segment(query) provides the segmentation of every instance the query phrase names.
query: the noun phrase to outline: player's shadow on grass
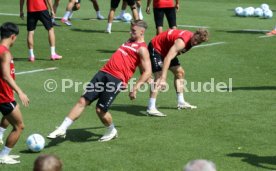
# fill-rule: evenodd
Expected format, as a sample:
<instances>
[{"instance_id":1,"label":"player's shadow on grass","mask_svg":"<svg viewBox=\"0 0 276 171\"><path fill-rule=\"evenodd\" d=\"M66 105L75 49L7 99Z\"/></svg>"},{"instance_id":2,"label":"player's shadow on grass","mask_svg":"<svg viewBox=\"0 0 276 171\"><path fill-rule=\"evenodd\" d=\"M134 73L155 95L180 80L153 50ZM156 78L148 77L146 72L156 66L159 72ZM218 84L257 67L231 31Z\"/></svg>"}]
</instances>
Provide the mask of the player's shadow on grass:
<instances>
[{"instance_id":1,"label":"player's shadow on grass","mask_svg":"<svg viewBox=\"0 0 276 171\"><path fill-rule=\"evenodd\" d=\"M218 32L234 33L237 34L264 34L268 32L270 30L251 30L247 29L249 30L243 29L245 30L215 30Z\"/></svg>"},{"instance_id":2,"label":"player's shadow on grass","mask_svg":"<svg viewBox=\"0 0 276 171\"><path fill-rule=\"evenodd\" d=\"M108 53L112 54L117 50L113 50L101 49L97 49L96 51L103 53Z\"/></svg>"},{"instance_id":3,"label":"player's shadow on grass","mask_svg":"<svg viewBox=\"0 0 276 171\"><path fill-rule=\"evenodd\" d=\"M244 153L230 153L232 154L227 154L227 156L232 157L242 158L241 161L252 165L257 167L272 170L276 170L276 156L259 156L254 154ZM269 166L266 165L271 165L271 167ZM275 166L272 166L273 165Z\"/></svg>"},{"instance_id":4,"label":"player's shadow on grass","mask_svg":"<svg viewBox=\"0 0 276 171\"><path fill-rule=\"evenodd\" d=\"M29 62L27 57L25 58L17 58L17 57L12 60L19 62L24 61L25 62ZM36 61L53 61L48 57L44 57L46 58L35 58Z\"/></svg>"},{"instance_id":5,"label":"player's shadow on grass","mask_svg":"<svg viewBox=\"0 0 276 171\"><path fill-rule=\"evenodd\" d=\"M134 115L137 116L147 116L146 112L146 108L147 107L138 105L126 104L113 104L110 109L115 111L126 112L128 114Z\"/></svg>"},{"instance_id":6,"label":"player's shadow on grass","mask_svg":"<svg viewBox=\"0 0 276 171\"><path fill-rule=\"evenodd\" d=\"M75 28L71 28L70 30L78 32L91 33L98 33L109 34L104 31L106 30L98 30L84 29ZM112 30L112 32L128 32L130 31L118 30Z\"/></svg>"},{"instance_id":7,"label":"player's shadow on grass","mask_svg":"<svg viewBox=\"0 0 276 171\"><path fill-rule=\"evenodd\" d=\"M56 146L61 143L65 141L78 142L85 142L98 141L99 138L103 136L103 134L97 134L87 130L94 129L103 129L103 131L105 131L105 127L103 126L99 127L93 127L77 129L68 129L66 133L66 138L60 137L54 139L50 139L50 142L44 147L46 148L53 147L51 146Z\"/></svg>"},{"instance_id":8,"label":"player's shadow on grass","mask_svg":"<svg viewBox=\"0 0 276 171\"><path fill-rule=\"evenodd\" d=\"M257 87L233 87L230 89L231 88L222 89L224 90L231 91L229 90L235 91L242 90L251 91L249 90L253 91L251 90L256 91L273 90L276 90L276 86L259 86Z\"/></svg>"}]
</instances>

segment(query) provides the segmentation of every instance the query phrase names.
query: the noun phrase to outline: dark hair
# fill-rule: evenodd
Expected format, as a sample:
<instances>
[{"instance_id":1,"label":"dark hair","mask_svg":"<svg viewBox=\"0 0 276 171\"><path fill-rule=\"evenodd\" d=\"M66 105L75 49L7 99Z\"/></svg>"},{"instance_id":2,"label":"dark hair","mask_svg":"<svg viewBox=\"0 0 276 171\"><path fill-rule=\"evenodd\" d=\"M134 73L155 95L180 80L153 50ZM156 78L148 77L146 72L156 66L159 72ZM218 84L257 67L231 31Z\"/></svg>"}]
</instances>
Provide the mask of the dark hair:
<instances>
[{"instance_id":1,"label":"dark hair","mask_svg":"<svg viewBox=\"0 0 276 171\"><path fill-rule=\"evenodd\" d=\"M147 23L145 21L141 20L133 20L135 21L131 21L131 25L133 25L144 28L145 29L149 28L148 27Z\"/></svg>"},{"instance_id":2,"label":"dark hair","mask_svg":"<svg viewBox=\"0 0 276 171\"><path fill-rule=\"evenodd\" d=\"M8 38L12 35L14 34L17 35L19 34L19 29L17 25L11 22L7 22L3 24L2 24L0 28L1 35L1 39Z\"/></svg>"},{"instance_id":3,"label":"dark hair","mask_svg":"<svg viewBox=\"0 0 276 171\"><path fill-rule=\"evenodd\" d=\"M62 165L63 165L61 161L57 156L53 155L48 155L44 154L39 156L35 159L33 171L62 171Z\"/></svg>"}]
</instances>

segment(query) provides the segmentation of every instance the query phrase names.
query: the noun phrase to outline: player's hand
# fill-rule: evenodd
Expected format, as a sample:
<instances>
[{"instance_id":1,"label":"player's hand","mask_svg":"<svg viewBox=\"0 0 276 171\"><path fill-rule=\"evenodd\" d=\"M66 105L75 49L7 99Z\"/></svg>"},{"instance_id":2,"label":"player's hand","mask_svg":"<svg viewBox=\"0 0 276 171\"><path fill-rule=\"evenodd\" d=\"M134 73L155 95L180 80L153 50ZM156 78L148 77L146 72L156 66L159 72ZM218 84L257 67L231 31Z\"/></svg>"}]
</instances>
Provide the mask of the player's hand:
<instances>
[{"instance_id":1,"label":"player's hand","mask_svg":"<svg viewBox=\"0 0 276 171\"><path fill-rule=\"evenodd\" d=\"M157 81L157 85L156 85L158 90L162 90L166 89L167 85L166 80L161 78Z\"/></svg>"},{"instance_id":2,"label":"player's hand","mask_svg":"<svg viewBox=\"0 0 276 171\"><path fill-rule=\"evenodd\" d=\"M131 91L129 94L130 100L132 100L136 99L136 95L137 91L135 90Z\"/></svg>"},{"instance_id":3,"label":"player's hand","mask_svg":"<svg viewBox=\"0 0 276 171\"><path fill-rule=\"evenodd\" d=\"M149 14L150 14L150 7L147 7L146 9L146 13Z\"/></svg>"},{"instance_id":4,"label":"player's hand","mask_svg":"<svg viewBox=\"0 0 276 171\"><path fill-rule=\"evenodd\" d=\"M24 12L20 12L20 17L23 21L24 19Z\"/></svg>"},{"instance_id":5,"label":"player's hand","mask_svg":"<svg viewBox=\"0 0 276 171\"><path fill-rule=\"evenodd\" d=\"M149 78L148 79L146 82L149 84L155 83L154 82L154 80L152 76Z\"/></svg>"},{"instance_id":6,"label":"player's hand","mask_svg":"<svg viewBox=\"0 0 276 171\"><path fill-rule=\"evenodd\" d=\"M22 92L23 93L18 94L19 97L22 103L25 107L28 107L29 105L29 100L27 96L27 95Z\"/></svg>"},{"instance_id":7,"label":"player's hand","mask_svg":"<svg viewBox=\"0 0 276 171\"><path fill-rule=\"evenodd\" d=\"M51 17L54 18L56 17L56 15L54 11L52 9L51 13Z\"/></svg>"},{"instance_id":8,"label":"player's hand","mask_svg":"<svg viewBox=\"0 0 276 171\"><path fill-rule=\"evenodd\" d=\"M179 4L176 4L175 7L175 8L178 13L179 9Z\"/></svg>"}]
</instances>

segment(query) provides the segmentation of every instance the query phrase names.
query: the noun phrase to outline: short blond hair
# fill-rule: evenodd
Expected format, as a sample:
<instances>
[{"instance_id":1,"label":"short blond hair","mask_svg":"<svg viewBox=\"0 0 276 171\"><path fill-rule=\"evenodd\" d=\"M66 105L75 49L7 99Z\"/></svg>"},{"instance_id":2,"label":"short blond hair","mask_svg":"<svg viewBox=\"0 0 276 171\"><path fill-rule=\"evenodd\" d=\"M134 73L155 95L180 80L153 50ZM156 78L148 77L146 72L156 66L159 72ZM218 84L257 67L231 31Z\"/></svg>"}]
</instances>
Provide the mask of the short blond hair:
<instances>
[{"instance_id":1,"label":"short blond hair","mask_svg":"<svg viewBox=\"0 0 276 171\"><path fill-rule=\"evenodd\" d=\"M209 33L206 29L201 28L197 30L194 32L194 37L196 42L200 43L208 41Z\"/></svg>"},{"instance_id":2,"label":"short blond hair","mask_svg":"<svg viewBox=\"0 0 276 171\"><path fill-rule=\"evenodd\" d=\"M145 21L141 20L133 20L132 22L131 20L131 24L132 26L136 26L144 28L146 30L148 27L147 23Z\"/></svg>"}]
</instances>

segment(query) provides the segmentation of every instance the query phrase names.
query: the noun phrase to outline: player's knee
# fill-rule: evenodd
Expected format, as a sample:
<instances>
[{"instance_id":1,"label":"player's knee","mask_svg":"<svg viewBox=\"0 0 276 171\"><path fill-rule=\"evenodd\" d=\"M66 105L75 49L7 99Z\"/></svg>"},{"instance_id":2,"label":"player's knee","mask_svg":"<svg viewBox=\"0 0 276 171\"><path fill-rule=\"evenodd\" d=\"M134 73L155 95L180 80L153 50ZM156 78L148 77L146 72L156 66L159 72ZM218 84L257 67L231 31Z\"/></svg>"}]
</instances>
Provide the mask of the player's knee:
<instances>
[{"instance_id":1,"label":"player's knee","mask_svg":"<svg viewBox=\"0 0 276 171\"><path fill-rule=\"evenodd\" d=\"M78 105L84 107L88 105L89 103L85 98L81 97L78 102Z\"/></svg>"},{"instance_id":2,"label":"player's knee","mask_svg":"<svg viewBox=\"0 0 276 171\"><path fill-rule=\"evenodd\" d=\"M103 111L101 108L97 107L96 108L96 112L99 116L100 115L104 112Z\"/></svg>"},{"instance_id":3,"label":"player's knee","mask_svg":"<svg viewBox=\"0 0 276 171\"><path fill-rule=\"evenodd\" d=\"M19 123L16 125L14 127L15 130L21 132L24 130L25 126L22 122L20 123Z\"/></svg>"},{"instance_id":4,"label":"player's knee","mask_svg":"<svg viewBox=\"0 0 276 171\"><path fill-rule=\"evenodd\" d=\"M184 78L185 73L183 69L181 69L177 70L177 72L175 73L175 77L178 79L180 79Z\"/></svg>"}]
</instances>

